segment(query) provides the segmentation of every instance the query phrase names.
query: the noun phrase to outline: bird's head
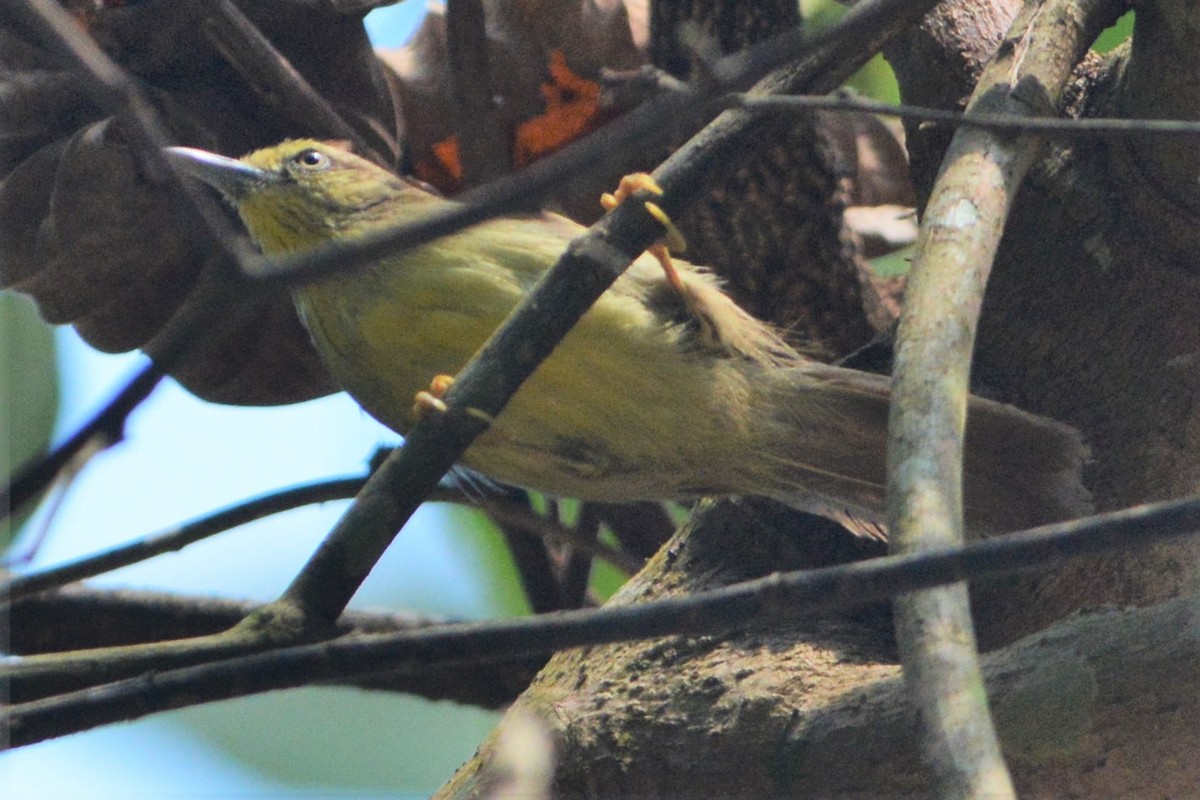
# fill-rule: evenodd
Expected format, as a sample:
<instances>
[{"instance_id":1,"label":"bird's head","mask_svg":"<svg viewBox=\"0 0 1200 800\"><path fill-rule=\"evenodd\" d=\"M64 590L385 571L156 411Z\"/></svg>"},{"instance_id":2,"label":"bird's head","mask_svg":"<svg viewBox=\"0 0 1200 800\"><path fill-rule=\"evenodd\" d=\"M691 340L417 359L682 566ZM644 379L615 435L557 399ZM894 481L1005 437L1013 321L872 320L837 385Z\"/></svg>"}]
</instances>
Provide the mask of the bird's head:
<instances>
[{"instance_id":1,"label":"bird's head","mask_svg":"<svg viewBox=\"0 0 1200 800\"><path fill-rule=\"evenodd\" d=\"M167 147L166 156L184 172L217 188L235 207L252 236L266 253L279 253L307 249L330 240L359 235L389 218L394 222L405 204L432 198L431 194L378 166L334 144L301 138L252 152L238 160L191 148Z\"/></svg>"}]
</instances>

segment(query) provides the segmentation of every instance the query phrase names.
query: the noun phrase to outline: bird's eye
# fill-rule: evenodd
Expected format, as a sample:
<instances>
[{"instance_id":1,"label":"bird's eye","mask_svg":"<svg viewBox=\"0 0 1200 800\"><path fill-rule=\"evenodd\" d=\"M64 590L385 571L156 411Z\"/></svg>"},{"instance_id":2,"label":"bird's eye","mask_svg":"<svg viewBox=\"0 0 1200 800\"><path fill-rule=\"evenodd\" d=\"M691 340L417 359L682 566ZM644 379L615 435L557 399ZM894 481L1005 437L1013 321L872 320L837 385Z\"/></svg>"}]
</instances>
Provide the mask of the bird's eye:
<instances>
[{"instance_id":1,"label":"bird's eye","mask_svg":"<svg viewBox=\"0 0 1200 800\"><path fill-rule=\"evenodd\" d=\"M329 157L320 151L313 149L308 149L299 153L292 158L292 163L296 166L304 170L309 171L320 170L328 167L331 163Z\"/></svg>"}]
</instances>

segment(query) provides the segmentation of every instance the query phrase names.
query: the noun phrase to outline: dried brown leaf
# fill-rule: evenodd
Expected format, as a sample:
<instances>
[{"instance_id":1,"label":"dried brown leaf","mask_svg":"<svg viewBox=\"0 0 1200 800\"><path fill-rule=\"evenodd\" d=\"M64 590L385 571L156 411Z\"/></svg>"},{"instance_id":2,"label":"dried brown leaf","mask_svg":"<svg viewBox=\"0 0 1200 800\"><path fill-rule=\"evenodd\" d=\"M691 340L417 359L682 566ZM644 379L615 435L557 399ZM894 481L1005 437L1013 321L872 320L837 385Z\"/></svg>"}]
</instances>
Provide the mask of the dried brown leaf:
<instances>
[{"instance_id":1,"label":"dried brown leaf","mask_svg":"<svg viewBox=\"0 0 1200 800\"><path fill-rule=\"evenodd\" d=\"M607 0L524 0L510 3L494 0L485 3L491 95L495 98L497 135L505 138L513 155L511 167L519 167L595 127L601 119L587 120L588 109L579 104L582 82L594 88L602 68L633 69L645 62L633 41L628 18L623 4ZM380 58L396 72L404 115L409 160L418 174L446 191L456 190L455 118L447 55L447 28L443 9L434 6L409 44L400 49L380 51ZM586 208L594 217L599 189L591 184L567 196L555 198L563 208ZM562 133L546 138L539 129L554 128ZM605 176L603 186L613 186L618 176ZM563 114L547 116L556 107Z\"/></svg>"},{"instance_id":2,"label":"dried brown leaf","mask_svg":"<svg viewBox=\"0 0 1200 800\"><path fill-rule=\"evenodd\" d=\"M149 346L168 321L194 300L190 293L206 275L206 258L175 228L170 200L141 177L116 130L88 100L78 76L67 70L49 47L9 23L0 21L0 213L0 285L31 294L48 321L73 324L89 344L111 352ZM212 11L205 3L152 4L107 8L74 0L69 5L81 24L117 62L137 77L175 135L176 141L235 155L292 136L326 133L304 127L267 87L251 85L229 66L204 32L203 15ZM385 158L399 158L399 125L391 80L374 56L359 17L299 0L265 0L241 5L299 70ZM214 326L172 373L191 391L211 401L245 404L289 403L328 393L335 388L312 350L286 295L266 299L236 331Z\"/></svg>"}]
</instances>

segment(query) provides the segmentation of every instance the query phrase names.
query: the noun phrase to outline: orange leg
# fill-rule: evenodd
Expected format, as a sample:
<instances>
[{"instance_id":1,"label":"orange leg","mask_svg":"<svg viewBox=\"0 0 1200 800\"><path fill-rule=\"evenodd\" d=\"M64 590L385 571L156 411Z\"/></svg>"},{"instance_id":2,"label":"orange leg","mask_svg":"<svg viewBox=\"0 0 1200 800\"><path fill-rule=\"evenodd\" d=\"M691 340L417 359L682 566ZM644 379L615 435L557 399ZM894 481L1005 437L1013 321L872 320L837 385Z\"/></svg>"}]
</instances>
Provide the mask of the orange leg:
<instances>
[{"instance_id":1,"label":"orange leg","mask_svg":"<svg viewBox=\"0 0 1200 800\"><path fill-rule=\"evenodd\" d=\"M646 251L658 260L671 286L681 294L686 294L683 281L670 256L670 248L681 252L686 249L686 241L669 216L656 203L646 202L644 207L667 231L665 240L650 246ZM615 192L602 194L600 204L609 212L637 191L644 190L654 194L661 195L663 191L650 175L645 173L632 173L622 178Z\"/></svg>"}]
</instances>

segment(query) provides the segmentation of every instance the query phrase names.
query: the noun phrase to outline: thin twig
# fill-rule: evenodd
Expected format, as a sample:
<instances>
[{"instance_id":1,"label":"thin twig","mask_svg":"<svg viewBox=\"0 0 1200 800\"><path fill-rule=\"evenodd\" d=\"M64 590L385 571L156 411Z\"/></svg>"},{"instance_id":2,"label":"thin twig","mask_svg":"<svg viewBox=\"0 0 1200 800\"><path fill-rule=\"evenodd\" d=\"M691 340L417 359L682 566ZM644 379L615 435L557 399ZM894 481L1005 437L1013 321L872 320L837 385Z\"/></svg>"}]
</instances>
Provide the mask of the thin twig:
<instances>
[{"instance_id":1,"label":"thin twig","mask_svg":"<svg viewBox=\"0 0 1200 800\"><path fill-rule=\"evenodd\" d=\"M152 363L143 368L117 395L65 441L43 456L19 468L9 483L0 490L0 519L4 519L33 500L46 488L52 484L63 469L94 442L99 442L108 447L123 439L126 420L132 412L154 389L164 376L164 371Z\"/></svg>"},{"instance_id":2,"label":"thin twig","mask_svg":"<svg viewBox=\"0 0 1200 800\"><path fill-rule=\"evenodd\" d=\"M536 614L561 610L573 607L563 604L556 565L550 543L543 539L530 537L527 529L522 522L492 518L504 538L526 600L532 613ZM528 508L528 495L522 489L506 490L508 498L517 502L524 502ZM547 515L547 519L558 519L551 509Z\"/></svg>"},{"instance_id":3,"label":"thin twig","mask_svg":"<svg viewBox=\"0 0 1200 800\"><path fill-rule=\"evenodd\" d=\"M565 608L581 608L586 600L592 574L593 560L590 551L572 547L565 550L560 575L560 583L565 601ZM582 503L575 529L581 540L591 544L599 544L602 520L598 508L588 503Z\"/></svg>"},{"instance_id":4,"label":"thin twig","mask_svg":"<svg viewBox=\"0 0 1200 800\"><path fill-rule=\"evenodd\" d=\"M187 546L217 534L258 519L305 505L352 497L361 487L366 478L349 478L319 482L272 493L213 513L170 530L146 536L125 544L62 565L0 581L0 608L24 597L108 572L170 552L176 552Z\"/></svg>"},{"instance_id":5,"label":"thin twig","mask_svg":"<svg viewBox=\"0 0 1200 800\"><path fill-rule=\"evenodd\" d=\"M437 489L428 496L430 502L454 502L469 506L475 506L486 512L496 522L509 524L529 535L536 536L559 545L564 545L605 561L628 574L634 574L644 566L644 559L625 551L581 535L573 528L563 524L554 517L541 515L524 505L488 497L477 499L454 490Z\"/></svg>"},{"instance_id":6,"label":"thin twig","mask_svg":"<svg viewBox=\"0 0 1200 800\"><path fill-rule=\"evenodd\" d=\"M168 530L142 537L128 543L58 566L0 581L0 609L25 597L93 577L170 552L176 552L190 545L225 531L274 514L311 504L350 499L363 488L366 476L327 480L277 491L226 508ZM641 568L642 560L599 542L591 542L571 529L518 504L494 498L476 499L457 489L438 487L427 498L427 502L441 502L477 506L494 518L509 523L523 535L570 545L607 561L630 574Z\"/></svg>"},{"instance_id":7,"label":"thin twig","mask_svg":"<svg viewBox=\"0 0 1200 800\"><path fill-rule=\"evenodd\" d=\"M11 734L8 746L19 746L166 709L331 680L346 680L383 672L405 673L495 658L512 658L566 648L679 634L715 634L795 617L817 609L846 607L891 597L914 590L1020 571L1055 569L1066 559L1117 549L1134 549L1200 531L1200 498L1145 505L968 544L962 547L879 558L833 567L774 575L692 595L593 610L563 612L513 620L447 625L404 634L354 637L169 671L9 707L0 718ZM45 677L37 673L74 664L78 673L92 663L68 655L42 665L31 659L3 667L0 675L25 697L25 682Z\"/></svg>"},{"instance_id":8,"label":"thin twig","mask_svg":"<svg viewBox=\"0 0 1200 800\"><path fill-rule=\"evenodd\" d=\"M1024 136L1002 136L982 130L960 130L954 138L926 208L898 330L888 448L888 521L892 552L907 553L955 547L963 542L962 495L963 438L972 350L983 292L1013 197L1040 149L1040 141ZM895 601L896 630L907 683L920 716L925 752L938 798L1013 798L1014 792L991 719L979 665L965 584L903 595ZM1044 116L1055 111L1072 70L1098 32L1085 30L1096 18L1094 3L1075 0L1027 3L973 93L968 115L997 108L1009 115Z\"/></svg>"},{"instance_id":9,"label":"thin twig","mask_svg":"<svg viewBox=\"0 0 1200 800\"><path fill-rule=\"evenodd\" d=\"M958 128L969 128L1075 139L1088 138L1109 138L1126 139L1141 136L1156 136L1167 137L1200 135L1200 122L1192 120L1166 120L1162 119L1029 117L1002 113L961 112L904 104L892 104L839 95L751 95L742 93L727 95L723 100L730 107L758 113L799 113L814 110L854 113L867 113L942 124Z\"/></svg>"},{"instance_id":10,"label":"thin twig","mask_svg":"<svg viewBox=\"0 0 1200 800\"><path fill-rule=\"evenodd\" d=\"M96 436L76 452L57 474L50 488L48 499L44 512L31 539L23 548L23 552L8 556L0 561L0 566L7 567L29 564L40 550L51 530L55 519L72 487L85 468L95 456L112 446L113 442L102 436ZM0 607L4 601L3 582L0 582Z\"/></svg>"}]
</instances>

